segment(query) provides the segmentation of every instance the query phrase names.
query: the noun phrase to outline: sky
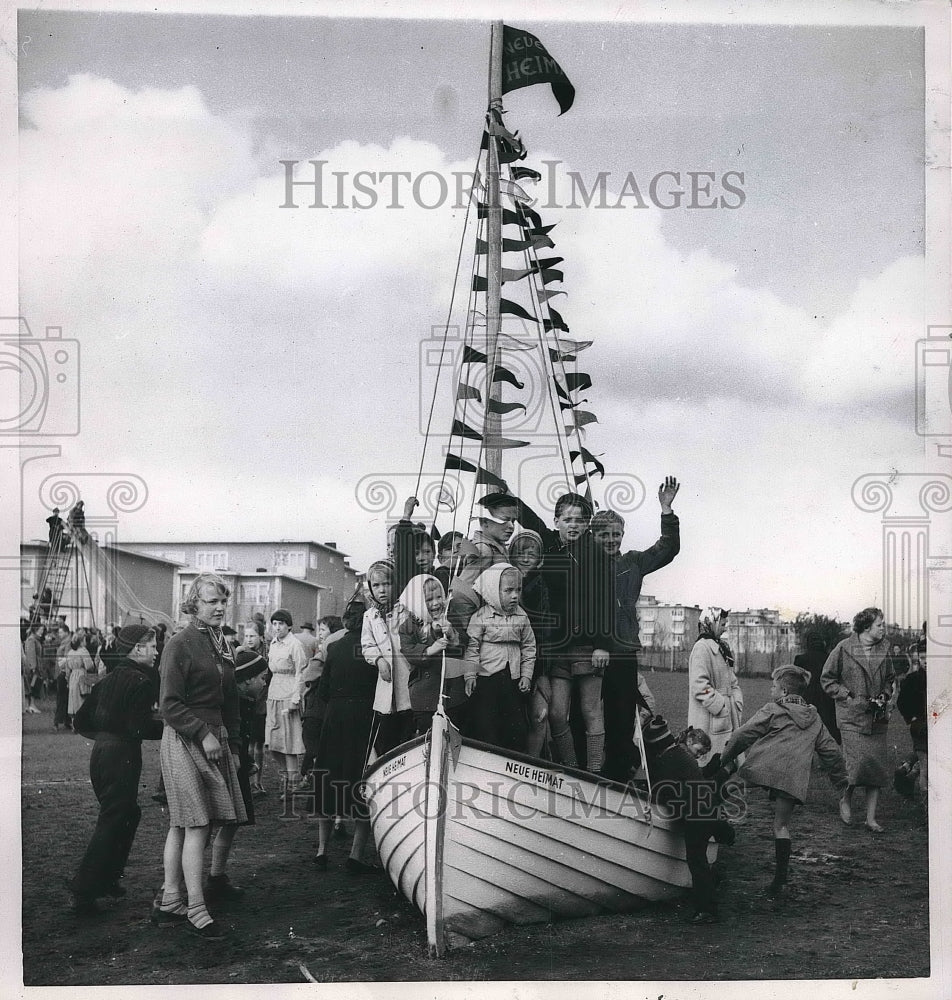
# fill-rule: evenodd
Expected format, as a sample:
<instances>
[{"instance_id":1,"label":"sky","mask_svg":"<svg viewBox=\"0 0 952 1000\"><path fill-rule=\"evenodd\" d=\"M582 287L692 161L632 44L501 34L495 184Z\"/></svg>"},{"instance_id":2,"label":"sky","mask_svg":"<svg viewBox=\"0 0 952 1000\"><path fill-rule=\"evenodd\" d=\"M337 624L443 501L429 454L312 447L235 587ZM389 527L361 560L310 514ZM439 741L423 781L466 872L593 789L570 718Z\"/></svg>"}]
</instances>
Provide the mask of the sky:
<instances>
[{"instance_id":1,"label":"sky","mask_svg":"<svg viewBox=\"0 0 952 1000\"><path fill-rule=\"evenodd\" d=\"M61 457L30 463L24 482L24 534L44 534L40 481L52 472L135 473L148 484L148 502L120 520L120 540L334 539L359 570L383 554L385 521L414 488L434 372L419 361L447 315L465 211L452 205L387 207L389 188L368 208L309 207L308 191L295 189L298 208L285 208L285 160L318 160L350 181L359 170L444 174L473 170L486 100L488 22L39 11L19 14L19 308L37 334L52 324L80 343L81 432L59 440ZM924 34L914 26L532 22L512 20L537 34L576 86L576 105L562 117L547 86L507 94L507 126L521 131L531 166L550 171L557 204L539 208L565 261L565 295L554 302L576 338L594 341L581 359L594 384L586 394L600 421L587 429L585 446L602 458L617 492L629 482L645 501L627 514L626 547L645 548L659 535L656 487L667 474L679 477L683 551L643 589L664 601L850 616L883 600L881 519L856 507L852 485L864 474L929 470L930 460L915 432L915 343L932 317L926 247ZM744 175L738 207L674 208L572 206L571 171L589 186L604 173L607 206L615 204L629 174L643 193L662 171L714 173L717 195L728 172ZM511 459L505 477L544 514L558 468L549 428ZM441 382L433 427L448 432L452 379ZM390 510L369 509L375 481L389 481L395 500ZM428 444L425 470L439 475L441 441ZM523 351L511 363L532 378L533 355Z\"/></svg>"}]
</instances>

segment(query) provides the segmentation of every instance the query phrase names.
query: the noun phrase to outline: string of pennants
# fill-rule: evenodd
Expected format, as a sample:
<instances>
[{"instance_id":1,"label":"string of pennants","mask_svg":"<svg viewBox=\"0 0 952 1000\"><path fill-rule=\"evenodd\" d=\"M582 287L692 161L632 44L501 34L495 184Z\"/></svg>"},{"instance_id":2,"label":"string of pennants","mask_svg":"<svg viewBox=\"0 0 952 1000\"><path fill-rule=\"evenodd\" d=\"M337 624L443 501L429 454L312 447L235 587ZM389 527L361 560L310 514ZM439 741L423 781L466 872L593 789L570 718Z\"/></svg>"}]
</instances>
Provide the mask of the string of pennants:
<instances>
[{"instance_id":1,"label":"string of pennants","mask_svg":"<svg viewBox=\"0 0 952 1000\"><path fill-rule=\"evenodd\" d=\"M549 365L566 437L575 437L578 445L569 451L575 485L587 484L591 473L604 477L605 467L582 443L585 427L598 421L594 411L581 408L589 401L578 396L593 385L587 373L565 371L564 363L577 361L577 356L594 342L572 340L562 336L571 332L563 316L550 304L552 299L567 292L547 287L563 281L562 256L538 258L538 251L556 248L550 235L556 224L544 225L541 215L527 204L533 199L518 182L540 182L541 173L518 163L528 155L520 137L503 126L501 109L493 107L488 113L481 149L488 150L491 133L495 139L500 163L510 165L511 179L500 178L500 194L509 199L513 208L501 208L502 226L517 227L519 238L503 237L502 252L523 252L528 266L518 268L502 267L501 276L503 285L529 281L544 313L541 319L507 296L500 297L499 312L541 325L545 333L555 333L554 346L547 346ZM445 469L475 473L477 484L503 489L503 481L483 468L452 452L452 437L481 442L483 448L515 449L528 446L529 441L485 434L466 422L466 408L471 400L488 408L489 412L502 415L527 408L523 402L483 399L478 387L467 382L469 365L486 365L487 355L467 343L463 349L461 377L455 400L463 403L463 417L454 416L451 434L451 448L445 459ZM479 259L489 254L486 240L476 238L477 270L472 279L472 293L485 293L488 289L487 277L478 273ZM490 382L508 384L519 390L526 388L513 371L497 363ZM539 346L503 333L499 341L503 350L530 350ZM478 197L477 219L486 220L490 210L484 199L487 192L477 173L474 189ZM467 328L486 324L485 314L471 310ZM576 470L575 462L581 462L581 471Z\"/></svg>"}]
</instances>

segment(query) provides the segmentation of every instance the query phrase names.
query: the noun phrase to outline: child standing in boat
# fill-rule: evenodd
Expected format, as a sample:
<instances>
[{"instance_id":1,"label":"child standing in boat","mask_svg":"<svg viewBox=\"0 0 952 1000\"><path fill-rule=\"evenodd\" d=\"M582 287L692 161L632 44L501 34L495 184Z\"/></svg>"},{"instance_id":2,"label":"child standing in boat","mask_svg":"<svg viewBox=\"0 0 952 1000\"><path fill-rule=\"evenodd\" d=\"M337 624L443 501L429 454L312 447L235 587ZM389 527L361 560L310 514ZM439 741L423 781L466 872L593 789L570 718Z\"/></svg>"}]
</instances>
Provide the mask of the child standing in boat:
<instances>
[{"instance_id":1,"label":"child standing in boat","mask_svg":"<svg viewBox=\"0 0 952 1000\"><path fill-rule=\"evenodd\" d=\"M401 650L410 666L409 691L415 733L422 733L428 729L439 702L441 691L440 682L445 654L448 668L454 663L459 664L462 653L459 634L446 618L446 596L442 585L435 575L421 574L410 579L398 602L403 611L398 629ZM443 686L444 708L452 720L458 706L465 702L463 678L456 672L456 676L448 677Z\"/></svg>"},{"instance_id":2,"label":"child standing in boat","mask_svg":"<svg viewBox=\"0 0 952 1000\"><path fill-rule=\"evenodd\" d=\"M507 563L497 563L482 572L474 584L474 589L485 603L472 617L469 623L466 656L465 692L471 699L470 733L474 738L511 750L523 750L525 746L525 726L521 697L530 690L536 654L536 641L529 619L519 606L522 584L520 571Z\"/></svg>"},{"instance_id":3,"label":"child standing in boat","mask_svg":"<svg viewBox=\"0 0 952 1000\"><path fill-rule=\"evenodd\" d=\"M541 756L548 738L548 706L551 700L551 685L542 651L545 641L545 630L549 624L549 603L547 586L540 570L543 560L543 543L539 534L529 529L524 529L510 541L508 548L509 560L522 573L522 589L520 605L527 615L532 626L537 645L537 654L532 687L526 708L528 726L526 748L530 755Z\"/></svg>"},{"instance_id":4,"label":"child standing in boat","mask_svg":"<svg viewBox=\"0 0 952 1000\"><path fill-rule=\"evenodd\" d=\"M378 680L372 709L377 713L378 731L374 746L377 753L381 755L411 737L413 726L409 689L409 668L400 648L395 621L393 598L394 566L389 560L380 560L370 565L367 575L367 610L364 615L361 634L362 653L367 662L378 670Z\"/></svg>"}]
</instances>

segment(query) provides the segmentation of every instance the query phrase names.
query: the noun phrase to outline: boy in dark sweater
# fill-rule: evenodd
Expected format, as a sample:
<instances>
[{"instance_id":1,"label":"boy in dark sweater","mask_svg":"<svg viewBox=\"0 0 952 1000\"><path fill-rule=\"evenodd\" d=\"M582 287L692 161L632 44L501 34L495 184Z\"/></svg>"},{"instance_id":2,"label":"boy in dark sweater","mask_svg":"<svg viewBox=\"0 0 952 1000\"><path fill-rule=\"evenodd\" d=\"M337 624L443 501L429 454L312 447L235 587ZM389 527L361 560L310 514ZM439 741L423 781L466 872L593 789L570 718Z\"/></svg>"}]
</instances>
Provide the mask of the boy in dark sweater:
<instances>
[{"instance_id":1,"label":"boy in dark sweater","mask_svg":"<svg viewBox=\"0 0 952 1000\"><path fill-rule=\"evenodd\" d=\"M122 897L127 893L120 883L141 815L137 795L142 764L141 743L142 739L161 739L163 723L153 717L152 708L158 698L159 680L153 665L156 655L155 632L148 626L133 623L120 630L116 648L121 657L113 671L95 686L72 722L76 732L96 739L90 758L90 776L100 807L97 825L74 878L69 884L75 913L85 915L99 912L95 899L105 896Z\"/></svg>"}]
</instances>

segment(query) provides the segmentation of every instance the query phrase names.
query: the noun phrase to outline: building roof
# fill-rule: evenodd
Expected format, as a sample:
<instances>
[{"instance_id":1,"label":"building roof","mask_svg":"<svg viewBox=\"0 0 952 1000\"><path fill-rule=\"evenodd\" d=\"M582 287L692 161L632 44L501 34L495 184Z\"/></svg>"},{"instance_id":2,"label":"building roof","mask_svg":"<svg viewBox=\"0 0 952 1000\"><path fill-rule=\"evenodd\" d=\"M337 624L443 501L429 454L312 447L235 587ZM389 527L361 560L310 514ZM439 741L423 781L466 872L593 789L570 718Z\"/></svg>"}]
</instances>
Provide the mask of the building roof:
<instances>
[{"instance_id":1,"label":"building roof","mask_svg":"<svg viewBox=\"0 0 952 1000\"><path fill-rule=\"evenodd\" d=\"M331 590L328 586L314 582L302 577L293 576L285 573L272 573L266 572L262 573L233 570L223 570L207 571L188 566L180 571L180 576L197 576L205 572L213 572L223 578L233 577L239 579L241 583L252 580L269 580L277 578L316 589Z\"/></svg>"},{"instance_id":2,"label":"building roof","mask_svg":"<svg viewBox=\"0 0 952 1000\"><path fill-rule=\"evenodd\" d=\"M223 540L212 541L204 540L174 540L170 539L161 541L137 540L124 543L130 546L148 546L153 547L200 546L205 547L226 546L244 546L248 545L265 546L277 548L293 546L310 546L322 549L345 558L349 557L333 543L320 543L308 540L235 540L231 541Z\"/></svg>"},{"instance_id":3,"label":"building roof","mask_svg":"<svg viewBox=\"0 0 952 1000\"><path fill-rule=\"evenodd\" d=\"M100 547L105 551L122 553L135 557L149 560L155 562L177 567L187 565L178 561L172 560L146 553L120 545L114 544L108 544Z\"/></svg>"}]
</instances>

